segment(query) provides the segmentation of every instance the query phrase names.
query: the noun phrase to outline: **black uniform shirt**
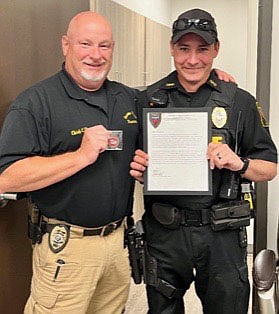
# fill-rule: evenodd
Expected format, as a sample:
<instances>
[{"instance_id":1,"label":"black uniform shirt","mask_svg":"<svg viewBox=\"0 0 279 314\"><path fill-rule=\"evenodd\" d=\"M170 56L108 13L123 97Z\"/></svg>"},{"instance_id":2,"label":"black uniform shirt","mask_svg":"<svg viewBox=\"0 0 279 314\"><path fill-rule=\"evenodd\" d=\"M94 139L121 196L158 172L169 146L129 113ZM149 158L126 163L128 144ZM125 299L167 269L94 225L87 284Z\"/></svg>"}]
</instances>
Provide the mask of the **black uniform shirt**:
<instances>
[{"instance_id":1,"label":"black uniform shirt","mask_svg":"<svg viewBox=\"0 0 279 314\"><path fill-rule=\"evenodd\" d=\"M101 124L109 130L123 130L123 143L124 147L122 151L106 151L100 154L96 162L68 178L50 186L30 193L31 198L38 206L45 216L63 220L76 225L91 227L101 226L124 217L132 210L133 186L133 180L129 174L129 164L132 159L137 143L138 131L137 119L135 113L135 90L116 82L106 81L103 88L94 96L94 92L87 92L78 87L64 69L55 75L31 87L19 95L8 111L2 131L0 143L0 168L1 172L11 164L16 161L29 156L51 156L78 149L80 145L84 128ZM103 98L105 94L107 101Z\"/></svg>"},{"instance_id":2,"label":"black uniform shirt","mask_svg":"<svg viewBox=\"0 0 279 314\"><path fill-rule=\"evenodd\" d=\"M253 159L260 159L273 162L277 162L277 152L274 144L267 129L262 125L261 118L257 109L254 97L244 90L237 88L234 100L234 104L229 119L229 124L228 128L233 138L236 130L237 120L239 111L242 112L238 135L239 155ZM157 95L167 94L165 106L180 107L204 107L207 103L213 91L221 92L220 82L217 78L214 72L212 72L207 82L200 87L196 93L187 93L178 80L176 70L166 77L150 86L139 95L139 105L141 108L150 106L151 96L155 94L157 98ZM221 183L221 175L219 169L214 169L213 174L213 196L188 196L178 195L174 196L166 195L149 195L145 197L145 207L148 211L154 202L162 202L169 203L180 208L198 209L207 208L220 201L219 194ZM231 147L234 151L234 143L231 143ZM139 126L142 128L142 121Z\"/></svg>"}]
</instances>

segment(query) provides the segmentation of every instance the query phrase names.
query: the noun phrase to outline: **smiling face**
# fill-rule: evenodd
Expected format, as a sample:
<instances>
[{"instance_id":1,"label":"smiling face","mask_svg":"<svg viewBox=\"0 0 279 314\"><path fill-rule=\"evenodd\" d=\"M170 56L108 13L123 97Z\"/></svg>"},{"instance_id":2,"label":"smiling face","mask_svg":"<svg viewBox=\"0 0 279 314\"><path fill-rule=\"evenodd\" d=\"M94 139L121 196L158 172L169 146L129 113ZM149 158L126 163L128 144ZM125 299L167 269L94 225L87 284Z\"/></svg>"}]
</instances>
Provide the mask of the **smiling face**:
<instances>
[{"instance_id":1,"label":"smiling face","mask_svg":"<svg viewBox=\"0 0 279 314\"><path fill-rule=\"evenodd\" d=\"M70 23L67 34L62 37L62 47L65 58L65 67L67 71L79 86L83 89L91 91L97 90L101 87L107 76L112 65L114 42L113 40L111 27L107 20L102 16L94 12L83 12L74 17Z\"/></svg>"},{"instance_id":2,"label":"smiling face","mask_svg":"<svg viewBox=\"0 0 279 314\"><path fill-rule=\"evenodd\" d=\"M184 87L186 91L191 92L196 92L199 87L206 82L209 76L211 71L214 59L218 55L219 47L219 42L209 45L199 36L193 33L189 33L181 37L179 41L175 43L171 43L171 53L174 59L174 63L177 71L179 83Z\"/></svg>"}]
</instances>

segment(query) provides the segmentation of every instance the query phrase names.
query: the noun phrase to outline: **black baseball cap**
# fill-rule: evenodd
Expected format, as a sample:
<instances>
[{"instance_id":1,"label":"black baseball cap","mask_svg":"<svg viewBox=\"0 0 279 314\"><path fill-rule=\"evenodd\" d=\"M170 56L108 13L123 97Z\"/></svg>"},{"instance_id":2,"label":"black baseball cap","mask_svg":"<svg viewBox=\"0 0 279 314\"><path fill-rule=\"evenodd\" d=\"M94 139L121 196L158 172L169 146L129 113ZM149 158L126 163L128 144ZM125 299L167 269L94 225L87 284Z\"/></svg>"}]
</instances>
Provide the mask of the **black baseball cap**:
<instances>
[{"instance_id":1,"label":"black baseball cap","mask_svg":"<svg viewBox=\"0 0 279 314\"><path fill-rule=\"evenodd\" d=\"M175 43L184 35L188 33L192 33L196 34L204 39L206 43L210 45L217 41L218 41L218 37L217 30L214 18L212 16L209 12L199 9L191 9L181 14L178 18L173 24L171 42Z\"/></svg>"}]
</instances>

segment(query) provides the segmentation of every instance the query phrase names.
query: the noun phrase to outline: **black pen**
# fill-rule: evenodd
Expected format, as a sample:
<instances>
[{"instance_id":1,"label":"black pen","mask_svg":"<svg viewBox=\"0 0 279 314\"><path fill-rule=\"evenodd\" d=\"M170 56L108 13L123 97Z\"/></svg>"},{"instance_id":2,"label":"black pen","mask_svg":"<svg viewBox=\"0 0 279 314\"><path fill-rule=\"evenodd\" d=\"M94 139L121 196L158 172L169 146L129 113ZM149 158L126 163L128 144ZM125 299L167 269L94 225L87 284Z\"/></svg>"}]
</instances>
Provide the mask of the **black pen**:
<instances>
[{"instance_id":1,"label":"black pen","mask_svg":"<svg viewBox=\"0 0 279 314\"><path fill-rule=\"evenodd\" d=\"M58 264L57 266L53 280L55 282L58 276L60 269L63 264L65 264L64 260L60 259L58 259L56 263Z\"/></svg>"}]
</instances>

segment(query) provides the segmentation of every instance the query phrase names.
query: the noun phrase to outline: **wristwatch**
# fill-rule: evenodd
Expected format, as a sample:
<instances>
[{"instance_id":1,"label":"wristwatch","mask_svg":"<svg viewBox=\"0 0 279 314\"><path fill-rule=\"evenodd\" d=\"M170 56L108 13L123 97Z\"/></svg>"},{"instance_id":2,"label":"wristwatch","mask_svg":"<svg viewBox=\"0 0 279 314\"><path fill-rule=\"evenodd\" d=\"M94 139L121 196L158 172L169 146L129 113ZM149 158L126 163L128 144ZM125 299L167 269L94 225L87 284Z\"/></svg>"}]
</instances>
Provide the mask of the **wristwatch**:
<instances>
[{"instance_id":1,"label":"wristwatch","mask_svg":"<svg viewBox=\"0 0 279 314\"><path fill-rule=\"evenodd\" d=\"M236 172L239 174L244 174L246 171L249 165L250 160L248 158L240 157L240 158L243 162L243 167L239 170Z\"/></svg>"}]
</instances>

